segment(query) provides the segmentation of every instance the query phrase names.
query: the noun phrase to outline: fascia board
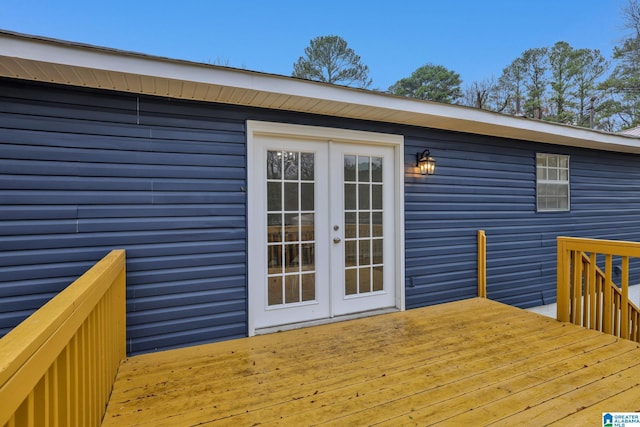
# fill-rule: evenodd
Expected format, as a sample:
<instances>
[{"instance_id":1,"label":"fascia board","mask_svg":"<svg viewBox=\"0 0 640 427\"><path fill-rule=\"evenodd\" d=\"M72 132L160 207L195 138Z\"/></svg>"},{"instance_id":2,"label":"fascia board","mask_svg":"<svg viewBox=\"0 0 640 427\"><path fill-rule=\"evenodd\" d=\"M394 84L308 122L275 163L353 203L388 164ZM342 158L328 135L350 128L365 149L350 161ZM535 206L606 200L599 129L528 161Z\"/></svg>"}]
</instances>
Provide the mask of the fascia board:
<instances>
[{"instance_id":1,"label":"fascia board","mask_svg":"<svg viewBox=\"0 0 640 427\"><path fill-rule=\"evenodd\" d=\"M640 139L630 136L595 131L587 129L512 116L461 106L436 103L394 96L387 94L314 82L288 77L177 60L54 40L0 32L0 63L5 58L52 64L61 67L78 68L125 75L194 83L283 96L285 100L276 108L293 111L301 111L287 106L303 99L320 101L320 106L313 111L327 115L346 106L359 106L346 116L357 119L383 121L380 117L395 117L389 122L545 143L633 153L640 153ZM243 105L261 107L265 106L248 102ZM180 98L181 94L169 94Z\"/></svg>"}]
</instances>

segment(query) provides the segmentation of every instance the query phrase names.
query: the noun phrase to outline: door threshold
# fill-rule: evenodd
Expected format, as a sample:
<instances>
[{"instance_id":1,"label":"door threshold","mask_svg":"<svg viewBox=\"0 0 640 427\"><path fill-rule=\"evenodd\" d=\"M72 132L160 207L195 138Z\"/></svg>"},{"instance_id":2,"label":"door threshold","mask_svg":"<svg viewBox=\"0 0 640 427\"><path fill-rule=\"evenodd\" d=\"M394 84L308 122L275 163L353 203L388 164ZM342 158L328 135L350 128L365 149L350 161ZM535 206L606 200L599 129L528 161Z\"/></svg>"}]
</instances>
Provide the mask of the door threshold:
<instances>
[{"instance_id":1,"label":"door threshold","mask_svg":"<svg viewBox=\"0 0 640 427\"><path fill-rule=\"evenodd\" d=\"M260 335L286 331L296 329L327 324L332 323L385 314L401 311L398 307L389 307L385 308L341 315L330 318L319 319L310 321L292 323L260 328L255 330L255 335Z\"/></svg>"}]
</instances>

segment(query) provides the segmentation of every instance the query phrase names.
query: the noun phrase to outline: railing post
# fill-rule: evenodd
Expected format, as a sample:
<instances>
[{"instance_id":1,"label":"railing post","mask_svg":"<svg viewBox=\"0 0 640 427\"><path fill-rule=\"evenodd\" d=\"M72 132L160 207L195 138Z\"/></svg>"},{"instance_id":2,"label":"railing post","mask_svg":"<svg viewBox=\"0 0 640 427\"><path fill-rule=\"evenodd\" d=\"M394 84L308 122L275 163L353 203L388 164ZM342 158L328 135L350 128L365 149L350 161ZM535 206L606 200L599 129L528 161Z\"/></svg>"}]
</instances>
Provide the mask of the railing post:
<instances>
[{"instance_id":1,"label":"railing post","mask_svg":"<svg viewBox=\"0 0 640 427\"><path fill-rule=\"evenodd\" d=\"M621 338L629 339L629 324L630 320L629 315L629 300L628 296L629 286L629 257L627 256L622 257L621 270L622 268L621 277L621 308L620 331Z\"/></svg>"},{"instance_id":2,"label":"railing post","mask_svg":"<svg viewBox=\"0 0 640 427\"><path fill-rule=\"evenodd\" d=\"M612 307L613 302L612 287L612 254L605 254L605 278L603 286L603 332L610 334L612 334L612 318L613 314Z\"/></svg>"},{"instance_id":3,"label":"railing post","mask_svg":"<svg viewBox=\"0 0 640 427\"><path fill-rule=\"evenodd\" d=\"M486 267L486 235L484 230L478 230L477 237L477 263L478 275L478 297L483 298L487 298Z\"/></svg>"},{"instance_id":4,"label":"railing post","mask_svg":"<svg viewBox=\"0 0 640 427\"><path fill-rule=\"evenodd\" d=\"M557 320L564 322L569 322L570 318L569 276L568 259L569 258L565 248L566 246L565 241L563 237L558 237L557 240Z\"/></svg>"}]
</instances>

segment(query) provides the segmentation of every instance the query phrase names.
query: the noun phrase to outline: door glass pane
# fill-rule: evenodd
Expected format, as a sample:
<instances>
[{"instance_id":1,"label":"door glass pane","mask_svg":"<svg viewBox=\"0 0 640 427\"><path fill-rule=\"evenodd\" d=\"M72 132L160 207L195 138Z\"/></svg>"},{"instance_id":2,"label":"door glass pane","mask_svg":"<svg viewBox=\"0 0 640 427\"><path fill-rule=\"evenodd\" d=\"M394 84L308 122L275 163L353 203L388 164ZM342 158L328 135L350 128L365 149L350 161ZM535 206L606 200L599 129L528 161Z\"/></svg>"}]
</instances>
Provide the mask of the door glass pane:
<instances>
[{"instance_id":1,"label":"door glass pane","mask_svg":"<svg viewBox=\"0 0 640 427\"><path fill-rule=\"evenodd\" d=\"M370 239L360 239L359 244L359 265L363 266L364 265L371 265Z\"/></svg>"},{"instance_id":2,"label":"door glass pane","mask_svg":"<svg viewBox=\"0 0 640 427\"><path fill-rule=\"evenodd\" d=\"M314 158L314 153L300 153L300 159L301 181L313 181L315 176L314 169L315 171Z\"/></svg>"},{"instance_id":3,"label":"door glass pane","mask_svg":"<svg viewBox=\"0 0 640 427\"><path fill-rule=\"evenodd\" d=\"M267 197L268 201L267 206L269 211L280 211L282 208L282 186L280 182L276 181L277 182L267 182Z\"/></svg>"},{"instance_id":4,"label":"door glass pane","mask_svg":"<svg viewBox=\"0 0 640 427\"><path fill-rule=\"evenodd\" d=\"M373 267L373 276L372 274L373 282L373 291L382 291L383 289L383 266Z\"/></svg>"},{"instance_id":5,"label":"door glass pane","mask_svg":"<svg viewBox=\"0 0 640 427\"><path fill-rule=\"evenodd\" d=\"M345 238L353 238L357 237L356 230L357 232L357 221L356 223L357 214L354 212L345 212Z\"/></svg>"},{"instance_id":6,"label":"door glass pane","mask_svg":"<svg viewBox=\"0 0 640 427\"><path fill-rule=\"evenodd\" d=\"M373 239L372 242L372 258L373 256L372 263L375 264L382 264L383 254L383 239Z\"/></svg>"},{"instance_id":7,"label":"door glass pane","mask_svg":"<svg viewBox=\"0 0 640 427\"><path fill-rule=\"evenodd\" d=\"M315 255L314 250L315 248L313 243L306 243L301 246L302 250L301 251L301 269L304 271L311 271L315 269Z\"/></svg>"},{"instance_id":8,"label":"door glass pane","mask_svg":"<svg viewBox=\"0 0 640 427\"><path fill-rule=\"evenodd\" d=\"M273 305L282 304L283 300L282 295L283 295L282 282L282 277L280 276L268 277L268 305Z\"/></svg>"},{"instance_id":9,"label":"door glass pane","mask_svg":"<svg viewBox=\"0 0 640 427\"><path fill-rule=\"evenodd\" d=\"M370 157L364 156L358 156L358 182L370 182Z\"/></svg>"},{"instance_id":10,"label":"door glass pane","mask_svg":"<svg viewBox=\"0 0 640 427\"><path fill-rule=\"evenodd\" d=\"M382 182L382 158L376 157L372 157L371 160L371 170L372 182Z\"/></svg>"},{"instance_id":11,"label":"door glass pane","mask_svg":"<svg viewBox=\"0 0 640 427\"><path fill-rule=\"evenodd\" d=\"M301 231L300 240L303 241L315 241L315 217L313 213L305 213L300 216L300 233ZM314 247L316 245L311 245Z\"/></svg>"},{"instance_id":12,"label":"door glass pane","mask_svg":"<svg viewBox=\"0 0 640 427\"><path fill-rule=\"evenodd\" d=\"M345 269L345 295L352 295L357 294L357 269Z\"/></svg>"},{"instance_id":13,"label":"door glass pane","mask_svg":"<svg viewBox=\"0 0 640 427\"><path fill-rule=\"evenodd\" d=\"M288 244L284 246L284 264L285 272L295 272L299 270L299 246L296 242L295 244Z\"/></svg>"},{"instance_id":14,"label":"door glass pane","mask_svg":"<svg viewBox=\"0 0 640 427\"><path fill-rule=\"evenodd\" d=\"M298 183L292 183L286 182L284 185L284 201L285 199L284 210L287 211L298 211L299 207L298 206Z\"/></svg>"},{"instance_id":15,"label":"door glass pane","mask_svg":"<svg viewBox=\"0 0 640 427\"><path fill-rule=\"evenodd\" d=\"M285 303L295 303L300 302L300 277L297 275L289 275L285 277Z\"/></svg>"},{"instance_id":16,"label":"door glass pane","mask_svg":"<svg viewBox=\"0 0 640 427\"><path fill-rule=\"evenodd\" d=\"M303 183L301 186L301 210L306 211L313 211L314 209L315 194L314 193L314 183Z\"/></svg>"},{"instance_id":17,"label":"door glass pane","mask_svg":"<svg viewBox=\"0 0 640 427\"><path fill-rule=\"evenodd\" d=\"M367 293L371 292L371 279L370 281L371 267L359 268L359 276L358 280L359 286L359 294Z\"/></svg>"},{"instance_id":18,"label":"door glass pane","mask_svg":"<svg viewBox=\"0 0 640 427\"><path fill-rule=\"evenodd\" d=\"M282 242L282 214L277 213L275 214L268 214L268 242Z\"/></svg>"},{"instance_id":19,"label":"door glass pane","mask_svg":"<svg viewBox=\"0 0 640 427\"><path fill-rule=\"evenodd\" d=\"M302 301L311 301L315 300L315 273L309 274L302 274Z\"/></svg>"},{"instance_id":20,"label":"door glass pane","mask_svg":"<svg viewBox=\"0 0 640 427\"><path fill-rule=\"evenodd\" d=\"M383 213L381 212L373 212L372 215L372 236L375 237L382 237L382 225Z\"/></svg>"},{"instance_id":21,"label":"door glass pane","mask_svg":"<svg viewBox=\"0 0 640 427\"><path fill-rule=\"evenodd\" d=\"M344 156L344 178L345 182L356 182L356 156L348 155L350 156Z\"/></svg>"},{"instance_id":22,"label":"door glass pane","mask_svg":"<svg viewBox=\"0 0 640 427\"><path fill-rule=\"evenodd\" d=\"M299 239L299 214L291 214L287 213L283 216L285 217L285 222L284 226L285 232L285 241L290 242L297 242Z\"/></svg>"},{"instance_id":23,"label":"door glass pane","mask_svg":"<svg viewBox=\"0 0 640 427\"><path fill-rule=\"evenodd\" d=\"M267 154L267 179L280 179L282 174L282 152L269 151Z\"/></svg>"},{"instance_id":24,"label":"door glass pane","mask_svg":"<svg viewBox=\"0 0 640 427\"><path fill-rule=\"evenodd\" d=\"M315 229L315 153L283 151L268 151L266 156L267 168L267 242L267 260L268 264L267 279L267 305L272 306L287 304L296 304L306 301L314 301L316 296L315 279L316 254Z\"/></svg>"},{"instance_id":25,"label":"door glass pane","mask_svg":"<svg viewBox=\"0 0 640 427\"><path fill-rule=\"evenodd\" d=\"M345 242L345 266L349 267L353 266L357 266L357 249L356 240L349 240Z\"/></svg>"},{"instance_id":26,"label":"door glass pane","mask_svg":"<svg viewBox=\"0 0 640 427\"><path fill-rule=\"evenodd\" d=\"M356 184L344 184L344 197L345 209L352 210L356 209Z\"/></svg>"},{"instance_id":27,"label":"door glass pane","mask_svg":"<svg viewBox=\"0 0 640 427\"><path fill-rule=\"evenodd\" d=\"M299 153L293 152L283 152L284 162L284 175L285 180L298 180L299 176L298 175L298 159Z\"/></svg>"},{"instance_id":28,"label":"door glass pane","mask_svg":"<svg viewBox=\"0 0 640 427\"><path fill-rule=\"evenodd\" d=\"M358 189L358 206L360 210L365 210L369 209L370 204L369 203L370 190L371 186L370 184L359 184Z\"/></svg>"},{"instance_id":29,"label":"door glass pane","mask_svg":"<svg viewBox=\"0 0 640 427\"><path fill-rule=\"evenodd\" d=\"M345 225L344 240L345 282L344 295L349 296L356 296L384 290L383 275L383 213L382 209L383 188L382 177L383 159L379 157L355 156L344 156L344 188L345 210L344 215ZM357 165L357 173L353 169Z\"/></svg>"},{"instance_id":30,"label":"door glass pane","mask_svg":"<svg viewBox=\"0 0 640 427\"><path fill-rule=\"evenodd\" d=\"M377 185L373 184L371 190L371 198L372 208L374 209L378 209L378 210L382 209L382 185Z\"/></svg>"},{"instance_id":31,"label":"door glass pane","mask_svg":"<svg viewBox=\"0 0 640 427\"><path fill-rule=\"evenodd\" d=\"M282 253L282 246L278 244L279 245L268 245L268 274L282 274L283 270Z\"/></svg>"},{"instance_id":32,"label":"door glass pane","mask_svg":"<svg viewBox=\"0 0 640 427\"><path fill-rule=\"evenodd\" d=\"M361 212L358 214L359 224L359 237L369 237L370 235L370 223L369 221L370 217L370 213L368 212Z\"/></svg>"}]
</instances>

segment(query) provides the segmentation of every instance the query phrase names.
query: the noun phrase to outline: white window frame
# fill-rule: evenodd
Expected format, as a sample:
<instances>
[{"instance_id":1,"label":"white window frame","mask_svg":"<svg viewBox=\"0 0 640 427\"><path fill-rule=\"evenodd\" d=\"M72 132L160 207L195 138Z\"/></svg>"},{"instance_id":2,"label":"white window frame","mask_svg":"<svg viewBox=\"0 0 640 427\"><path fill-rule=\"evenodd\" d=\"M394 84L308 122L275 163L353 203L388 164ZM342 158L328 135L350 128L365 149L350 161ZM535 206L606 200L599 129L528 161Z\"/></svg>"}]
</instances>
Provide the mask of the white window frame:
<instances>
[{"instance_id":1,"label":"white window frame","mask_svg":"<svg viewBox=\"0 0 640 427\"><path fill-rule=\"evenodd\" d=\"M536 153L536 208L537 212L567 212L571 210L570 177L570 156L566 155L550 153ZM540 199L552 195L541 194L541 184L551 185L566 186L567 202L566 207L541 207ZM539 161L542 158L546 159L544 167L539 165ZM566 159L566 168L562 165ZM549 161L555 158L555 162ZM556 163L553 165L549 164Z\"/></svg>"}]
</instances>

